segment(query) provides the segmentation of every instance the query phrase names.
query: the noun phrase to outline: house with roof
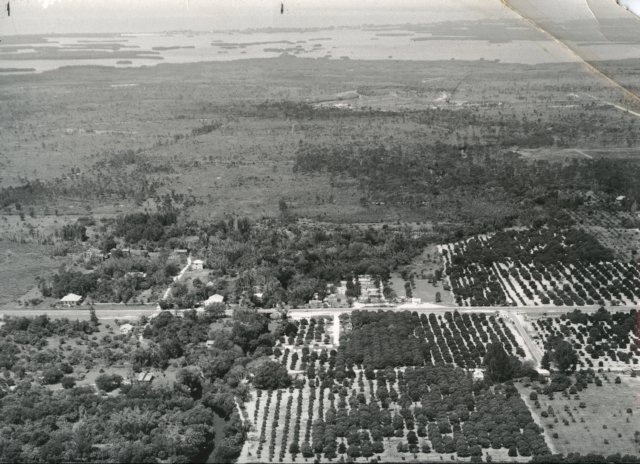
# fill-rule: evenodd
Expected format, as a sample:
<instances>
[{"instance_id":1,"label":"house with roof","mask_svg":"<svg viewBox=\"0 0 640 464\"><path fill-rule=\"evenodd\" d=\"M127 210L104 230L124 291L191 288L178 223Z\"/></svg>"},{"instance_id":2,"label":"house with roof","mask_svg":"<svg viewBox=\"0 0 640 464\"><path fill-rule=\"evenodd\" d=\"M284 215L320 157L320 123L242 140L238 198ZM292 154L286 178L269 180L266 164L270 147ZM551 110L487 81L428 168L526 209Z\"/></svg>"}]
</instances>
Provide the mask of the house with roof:
<instances>
[{"instance_id":1,"label":"house with roof","mask_svg":"<svg viewBox=\"0 0 640 464\"><path fill-rule=\"evenodd\" d=\"M83 298L82 296L73 293L69 293L61 299L60 299L58 303L60 306L71 307L79 305L82 302Z\"/></svg>"},{"instance_id":2,"label":"house with roof","mask_svg":"<svg viewBox=\"0 0 640 464\"><path fill-rule=\"evenodd\" d=\"M203 270L204 266L204 261L200 259L195 259L197 260L193 260L191 264L191 270L195 271L196 270Z\"/></svg>"},{"instance_id":3,"label":"house with roof","mask_svg":"<svg viewBox=\"0 0 640 464\"><path fill-rule=\"evenodd\" d=\"M208 299L203 302L203 306L206 307L213 304L219 304L224 302L224 296L217 294L213 294L215 295L211 295Z\"/></svg>"}]
</instances>

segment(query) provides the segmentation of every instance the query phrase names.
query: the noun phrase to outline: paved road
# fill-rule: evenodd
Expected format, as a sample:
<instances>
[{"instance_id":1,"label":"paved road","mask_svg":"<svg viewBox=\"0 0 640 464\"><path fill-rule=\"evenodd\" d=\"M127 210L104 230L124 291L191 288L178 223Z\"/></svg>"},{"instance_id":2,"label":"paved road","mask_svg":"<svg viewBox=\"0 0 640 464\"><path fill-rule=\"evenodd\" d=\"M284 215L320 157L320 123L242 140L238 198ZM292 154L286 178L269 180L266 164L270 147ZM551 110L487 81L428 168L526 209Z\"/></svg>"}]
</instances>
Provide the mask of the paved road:
<instances>
[{"instance_id":1,"label":"paved road","mask_svg":"<svg viewBox=\"0 0 640 464\"><path fill-rule=\"evenodd\" d=\"M416 306L412 307L384 307L360 308L370 310L376 310L415 311L419 313L442 313L457 310L461 312L492 313L498 312L506 314L514 313L536 315L557 315L572 311L576 307L443 307L427 307ZM134 319L144 315L148 316L157 313L158 309L153 305L140 306L109 304L104 304L109 308L102 308L100 304L95 305L96 314L99 319ZM67 308L63 309L44 308L39 309L15 308L13 309L0 309L0 318L7 316L26 316L30 317L45 314L52 318L89 319L89 312L87 308L71 309ZM306 309L288 309L288 315L295 317L331 316L342 313L349 313L359 308L334 308ZM610 312L629 311L637 306L616 306L607 308ZM584 306L579 308L582 312L589 313L597 311L599 306ZM268 314L277 310L268 309L259 311ZM231 316L231 311L226 312Z\"/></svg>"},{"instance_id":2,"label":"paved road","mask_svg":"<svg viewBox=\"0 0 640 464\"><path fill-rule=\"evenodd\" d=\"M63 318L83 320L87 320L91 317L88 309L20 309L10 310L4 309L0 311L0 318L7 316L18 316L33 317L45 314L51 318ZM101 309L97 306L95 309L97 317L102 320L125 319L131 320L136 319L143 315L149 316L158 312L153 305L145 308L135 307L128 307L124 306L120 309Z\"/></svg>"},{"instance_id":3,"label":"paved road","mask_svg":"<svg viewBox=\"0 0 640 464\"><path fill-rule=\"evenodd\" d=\"M338 313L349 313L355 310L362 309L375 311L379 309L385 310L404 311L408 311L422 313L438 313L451 312L457 310L460 312L493 313L498 312L507 314L511 313L537 315L560 315L578 309L584 313L591 313L595 312L599 309L598 305L575 307L576 306L545 307L518 306L518 307L501 306L481 307L456 307L458 306L444 307L425 306L415 305L417 306L393 307L342 308L326 308L310 309L304 308L287 310L287 314L296 317L301 317L331 315ZM638 307L634 305L623 305L605 308L611 312L625 312ZM268 309L259 311L265 313L275 312L275 310Z\"/></svg>"},{"instance_id":4,"label":"paved road","mask_svg":"<svg viewBox=\"0 0 640 464\"><path fill-rule=\"evenodd\" d=\"M536 368L540 367L541 360L543 356L543 353L533 340L531 338L528 332L523 327L519 318L517 314L506 311L501 314L504 316L510 321L511 321L515 328L524 342L528 351L533 359Z\"/></svg>"}]
</instances>

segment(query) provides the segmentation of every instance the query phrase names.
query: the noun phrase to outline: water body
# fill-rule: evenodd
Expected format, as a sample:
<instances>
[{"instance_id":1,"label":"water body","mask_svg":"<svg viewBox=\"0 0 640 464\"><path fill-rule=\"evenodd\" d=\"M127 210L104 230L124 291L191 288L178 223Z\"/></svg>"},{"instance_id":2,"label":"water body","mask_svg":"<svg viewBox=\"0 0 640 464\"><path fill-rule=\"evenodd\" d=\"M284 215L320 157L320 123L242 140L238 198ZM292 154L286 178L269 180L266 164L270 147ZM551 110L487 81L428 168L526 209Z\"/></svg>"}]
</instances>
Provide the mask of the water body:
<instances>
[{"instance_id":1,"label":"water body","mask_svg":"<svg viewBox=\"0 0 640 464\"><path fill-rule=\"evenodd\" d=\"M121 67L153 66L162 63L185 63L205 61L223 61L254 58L273 58L285 54L307 58L377 60L391 59L429 61L448 60L498 60L503 62L530 64L572 61L568 54L556 50L551 40L508 18L486 22L468 21L447 24L350 27L321 30L209 32L178 32L150 34L117 34L96 36L88 35L51 35L24 37L5 37L0 45L0 69L30 68L40 72L56 69L63 66L98 65Z\"/></svg>"}]
</instances>

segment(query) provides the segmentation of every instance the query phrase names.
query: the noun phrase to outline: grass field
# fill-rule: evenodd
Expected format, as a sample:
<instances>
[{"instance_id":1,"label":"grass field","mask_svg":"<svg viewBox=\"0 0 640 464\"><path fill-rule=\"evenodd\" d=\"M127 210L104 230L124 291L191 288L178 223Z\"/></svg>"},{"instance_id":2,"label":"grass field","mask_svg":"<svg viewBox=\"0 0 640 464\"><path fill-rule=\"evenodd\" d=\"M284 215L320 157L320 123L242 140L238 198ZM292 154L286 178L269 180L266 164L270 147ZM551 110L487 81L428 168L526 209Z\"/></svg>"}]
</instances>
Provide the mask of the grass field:
<instances>
[{"instance_id":1,"label":"grass field","mask_svg":"<svg viewBox=\"0 0 640 464\"><path fill-rule=\"evenodd\" d=\"M436 246L432 245L424 249L421 255L415 258L412 263L404 268L410 274L414 274L414 278L415 288L412 289L412 297L419 298L425 303L436 303L436 293L440 293L441 301L439 304L456 306L451 292L443 289L443 282L441 281L434 284L428 281L428 276L434 274L437 269L442 270L443 262ZM393 273L391 281L393 288L398 296L405 296L405 282L399 273Z\"/></svg>"},{"instance_id":2,"label":"grass field","mask_svg":"<svg viewBox=\"0 0 640 464\"><path fill-rule=\"evenodd\" d=\"M582 454L593 453L606 455L615 453L636 455L640 454L640 383L637 377L621 376L621 384L614 384L615 374L605 374L609 381L603 381L601 388L592 384L586 389L568 399L557 393L552 401L545 395L537 395L541 408L534 411L539 415L546 410L549 417L540 419L546 431L551 438L558 452L565 454L573 452ZM518 385L518 387L528 397L530 390ZM587 407L581 408L581 402Z\"/></svg>"},{"instance_id":3,"label":"grass field","mask_svg":"<svg viewBox=\"0 0 640 464\"><path fill-rule=\"evenodd\" d=\"M51 272L63 263L63 259L49 256L49 247L30 243L18 243L0 240L0 283L0 307L14 301L36 285L35 278Z\"/></svg>"},{"instance_id":4,"label":"grass field","mask_svg":"<svg viewBox=\"0 0 640 464\"><path fill-rule=\"evenodd\" d=\"M362 195L354 181L326 175L304 176L292 173L294 155L300 142L332 145L339 140L359 139L368 143L385 144L395 140L434 141L463 144L495 139L503 119L538 118L550 127L591 109L592 100L578 100L566 108L568 89L587 91L600 98L611 98L613 92L575 64L548 64L535 67L484 61L437 61L425 66L420 62L352 61L276 58L231 62L183 64L131 69L75 67L29 76L0 76L7 110L0 118L4 130L0 164L3 171L0 187L17 186L37 180L54 184L52 195L39 196L35 206L37 216L58 209L62 215L84 213L88 208L114 211L142 207L143 192L135 189L142 180L158 183L157 193L172 191L195 197L194 217L214 217L229 213L257 216L276 212L279 198L285 198L296 213L322 219L370 222L433 219L439 209L437 204L418 212L408 208L363 207L359 202ZM598 108L598 126L573 135L571 142L589 149L610 145L620 138L620 127L635 133L628 115L608 107ZM313 102L356 89L361 100L356 110L324 110L327 114L298 113L295 104ZM444 114L473 113L476 122L462 128L454 116L424 118L418 112L439 110ZM473 76L473 85L450 79L452 75ZM515 77L527 72L526 89ZM196 130L212 124L218 128L200 133ZM455 99L441 99L442 95L455 93Z\"/></svg>"}]
</instances>

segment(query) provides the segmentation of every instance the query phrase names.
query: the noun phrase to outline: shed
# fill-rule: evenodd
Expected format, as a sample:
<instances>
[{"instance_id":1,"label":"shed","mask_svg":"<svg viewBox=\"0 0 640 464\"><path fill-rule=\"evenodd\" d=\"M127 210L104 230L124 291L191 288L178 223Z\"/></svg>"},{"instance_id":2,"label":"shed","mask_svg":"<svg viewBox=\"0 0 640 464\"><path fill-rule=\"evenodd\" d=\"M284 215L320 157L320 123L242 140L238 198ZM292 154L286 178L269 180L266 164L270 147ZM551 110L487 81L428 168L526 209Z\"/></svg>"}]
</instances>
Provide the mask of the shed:
<instances>
[{"instance_id":1,"label":"shed","mask_svg":"<svg viewBox=\"0 0 640 464\"><path fill-rule=\"evenodd\" d=\"M191 270L202 270L204 266L204 261L200 259L195 259L197 260L192 261L191 266Z\"/></svg>"}]
</instances>

